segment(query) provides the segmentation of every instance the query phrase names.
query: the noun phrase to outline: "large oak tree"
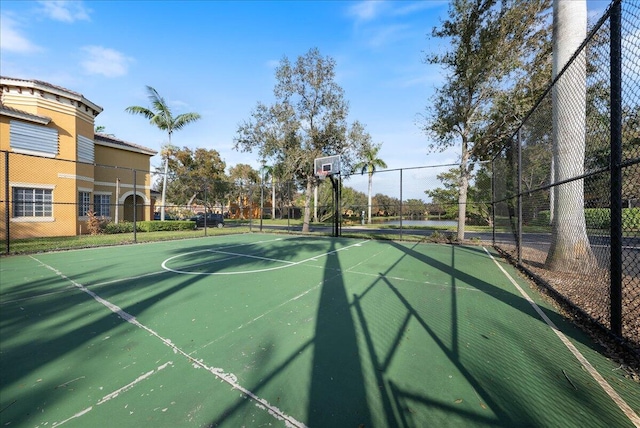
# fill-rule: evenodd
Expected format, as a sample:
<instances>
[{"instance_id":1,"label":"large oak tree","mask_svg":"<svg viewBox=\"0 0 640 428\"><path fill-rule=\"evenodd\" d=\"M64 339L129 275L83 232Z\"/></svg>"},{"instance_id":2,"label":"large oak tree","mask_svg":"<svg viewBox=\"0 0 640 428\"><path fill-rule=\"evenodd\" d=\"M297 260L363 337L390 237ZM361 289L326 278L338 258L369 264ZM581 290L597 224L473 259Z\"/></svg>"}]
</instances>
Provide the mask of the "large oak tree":
<instances>
[{"instance_id":1,"label":"large oak tree","mask_svg":"<svg viewBox=\"0 0 640 428\"><path fill-rule=\"evenodd\" d=\"M259 102L248 120L239 125L234 142L235 148L242 151L257 151L260 159L268 160L280 166L281 170L287 174L285 178L295 180L305 191L303 232L309 230L311 196L313 187L316 183L313 165L315 158L332 155L341 155L342 170L349 170L357 151L357 145L353 140L362 136L358 133L351 132L356 126L349 127L347 123L348 104L344 97L344 91L335 81L335 60L330 57L322 56L318 49L312 48L293 63L285 56L275 71L276 83L274 90L275 101L271 106Z\"/></svg>"},{"instance_id":2,"label":"large oak tree","mask_svg":"<svg viewBox=\"0 0 640 428\"><path fill-rule=\"evenodd\" d=\"M443 66L447 73L444 83L436 92L431 105L428 109L423 129L434 140L429 149L442 151L455 145L460 145L460 161L458 187L458 240L464 240L467 194L473 166L470 160L483 157L493 150L492 145L506 135L518 118L514 113L525 109L511 106L511 111L500 109L510 105L503 100L510 99L507 95L522 77L527 65L538 60L540 50L545 49L545 40L548 36L546 24L550 0L454 0L450 6L448 19L438 28L433 29L432 38L446 40L451 44L448 50L427 55L426 62ZM512 101L519 102L518 98L511 97Z\"/></svg>"},{"instance_id":3,"label":"large oak tree","mask_svg":"<svg viewBox=\"0 0 640 428\"><path fill-rule=\"evenodd\" d=\"M229 186L224 172L226 165L216 150L200 148L193 150L187 147L180 149L174 147L167 156L168 164L167 198L175 204L186 206L194 203L204 205L209 213L213 211L215 207L221 208Z\"/></svg>"}]
</instances>

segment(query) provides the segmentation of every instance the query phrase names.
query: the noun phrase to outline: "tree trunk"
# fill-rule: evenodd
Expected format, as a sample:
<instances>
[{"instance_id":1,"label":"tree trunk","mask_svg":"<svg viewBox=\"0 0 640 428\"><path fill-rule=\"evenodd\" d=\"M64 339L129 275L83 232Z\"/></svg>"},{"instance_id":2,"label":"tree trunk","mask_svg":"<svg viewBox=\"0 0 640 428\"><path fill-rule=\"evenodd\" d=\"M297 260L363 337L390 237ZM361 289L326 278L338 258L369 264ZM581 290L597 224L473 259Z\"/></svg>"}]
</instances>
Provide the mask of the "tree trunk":
<instances>
[{"instance_id":1,"label":"tree trunk","mask_svg":"<svg viewBox=\"0 0 640 428\"><path fill-rule=\"evenodd\" d=\"M575 60L554 86L552 94L553 118L553 155L554 176L557 183L584 174L586 115L586 59L584 50ZM552 242L545 264L551 270L569 272L580 270L593 266L594 258L587 234L584 213L584 180L575 180L552 188L554 204L552 230ZM580 45L586 36L587 12L586 1L568 1L554 0L553 53L553 76L557 76Z\"/></svg>"},{"instance_id":2,"label":"tree trunk","mask_svg":"<svg viewBox=\"0 0 640 428\"><path fill-rule=\"evenodd\" d=\"M551 188L549 196L549 207L550 211L549 224L551 227L554 223L555 215L555 206L554 208L555 200L555 192L553 188ZM550 183L555 183L555 162L552 154L551 164L550 177Z\"/></svg>"},{"instance_id":3,"label":"tree trunk","mask_svg":"<svg viewBox=\"0 0 640 428\"><path fill-rule=\"evenodd\" d=\"M310 213L310 206L312 190L312 183L313 177L308 177L307 180L306 190L305 194L304 215L303 225L302 232L309 232Z\"/></svg>"},{"instance_id":4,"label":"tree trunk","mask_svg":"<svg viewBox=\"0 0 640 428\"><path fill-rule=\"evenodd\" d=\"M163 185L161 197L161 202L162 204L160 213L161 215L161 221L165 221L165 216L166 194L167 183L168 169L168 153L165 158L164 172L163 181Z\"/></svg>"},{"instance_id":5,"label":"tree trunk","mask_svg":"<svg viewBox=\"0 0 640 428\"><path fill-rule=\"evenodd\" d=\"M368 224L371 224L372 210L372 195L371 197L372 191L372 173L370 173L368 177Z\"/></svg>"},{"instance_id":6,"label":"tree trunk","mask_svg":"<svg viewBox=\"0 0 640 428\"><path fill-rule=\"evenodd\" d=\"M314 212L313 221L317 223L318 221L318 183L317 181L314 185Z\"/></svg>"},{"instance_id":7,"label":"tree trunk","mask_svg":"<svg viewBox=\"0 0 640 428\"><path fill-rule=\"evenodd\" d=\"M468 149L467 142L463 140L462 147L462 154L460 168L460 179L458 203L458 215L457 240L460 242L464 241L466 218L466 209L468 190L469 179L468 166L469 153Z\"/></svg>"}]
</instances>

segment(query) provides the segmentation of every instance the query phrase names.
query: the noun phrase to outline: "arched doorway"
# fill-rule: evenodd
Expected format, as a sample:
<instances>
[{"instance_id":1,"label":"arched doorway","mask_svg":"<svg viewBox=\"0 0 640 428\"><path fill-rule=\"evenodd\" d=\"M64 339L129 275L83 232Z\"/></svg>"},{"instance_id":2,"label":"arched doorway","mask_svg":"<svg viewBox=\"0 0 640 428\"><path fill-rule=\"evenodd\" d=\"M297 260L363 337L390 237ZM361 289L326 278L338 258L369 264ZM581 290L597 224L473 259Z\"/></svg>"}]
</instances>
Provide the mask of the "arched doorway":
<instances>
[{"instance_id":1,"label":"arched doorway","mask_svg":"<svg viewBox=\"0 0 640 428\"><path fill-rule=\"evenodd\" d=\"M134 222L134 195L132 194L125 198L123 206L123 220L125 221ZM136 195L136 221L141 221L145 220L144 213L145 206L144 203L144 199L140 195Z\"/></svg>"}]
</instances>

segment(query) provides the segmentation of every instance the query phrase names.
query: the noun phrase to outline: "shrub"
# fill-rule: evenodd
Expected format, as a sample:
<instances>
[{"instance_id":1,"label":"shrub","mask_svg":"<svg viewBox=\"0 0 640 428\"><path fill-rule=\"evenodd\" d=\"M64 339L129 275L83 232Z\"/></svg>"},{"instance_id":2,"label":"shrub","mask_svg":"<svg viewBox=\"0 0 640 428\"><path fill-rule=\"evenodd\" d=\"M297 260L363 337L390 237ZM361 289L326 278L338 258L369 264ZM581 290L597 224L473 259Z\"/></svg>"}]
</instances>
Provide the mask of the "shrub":
<instances>
[{"instance_id":1,"label":"shrub","mask_svg":"<svg viewBox=\"0 0 640 428\"><path fill-rule=\"evenodd\" d=\"M550 224L550 211L548 210L542 210L537 213L536 217L531 219L529 223L530 225L541 226L549 226Z\"/></svg>"},{"instance_id":2,"label":"shrub","mask_svg":"<svg viewBox=\"0 0 640 428\"><path fill-rule=\"evenodd\" d=\"M627 208L622 210L622 218L623 230L629 231L634 230L640 230L640 208Z\"/></svg>"},{"instance_id":3,"label":"shrub","mask_svg":"<svg viewBox=\"0 0 640 428\"><path fill-rule=\"evenodd\" d=\"M124 221L117 224L112 222L106 224L104 228L104 233L106 234L133 233L133 223Z\"/></svg>"},{"instance_id":4,"label":"shrub","mask_svg":"<svg viewBox=\"0 0 640 428\"><path fill-rule=\"evenodd\" d=\"M195 226L195 221L143 221L138 223L138 229L145 232L164 231L194 230Z\"/></svg>"},{"instance_id":5,"label":"shrub","mask_svg":"<svg viewBox=\"0 0 640 428\"><path fill-rule=\"evenodd\" d=\"M610 210L609 208L585 208L585 215L586 227L589 229L610 229L611 225ZM624 208L622 211L622 226L624 231L631 231L640 229L640 208ZM531 220L528 224L535 225L549 225L550 217L550 210L544 210L537 213L537 218Z\"/></svg>"},{"instance_id":6,"label":"shrub","mask_svg":"<svg viewBox=\"0 0 640 428\"><path fill-rule=\"evenodd\" d=\"M589 229L606 229L610 228L611 224L610 217L610 210L607 208L585 208L585 215L586 227Z\"/></svg>"},{"instance_id":7,"label":"shrub","mask_svg":"<svg viewBox=\"0 0 640 428\"><path fill-rule=\"evenodd\" d=\"M90 235L96 235L101 234L104 230L107 221L96 216L95 211L91 210L87 212L88 219L87 224Z\"/></svg>"}]
</instances>

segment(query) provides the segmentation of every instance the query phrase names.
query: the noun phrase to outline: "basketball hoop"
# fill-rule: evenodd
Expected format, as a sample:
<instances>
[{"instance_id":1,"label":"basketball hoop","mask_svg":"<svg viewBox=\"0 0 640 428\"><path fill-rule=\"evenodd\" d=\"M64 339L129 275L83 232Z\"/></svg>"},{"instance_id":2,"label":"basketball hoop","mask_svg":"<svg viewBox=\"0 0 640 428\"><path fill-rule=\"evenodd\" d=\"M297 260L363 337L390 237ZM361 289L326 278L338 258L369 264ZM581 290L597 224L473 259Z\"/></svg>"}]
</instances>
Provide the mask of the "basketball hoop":
<instances>
[{"instance_id":1,"label":"basketball hoop","mask_svg":"<svg viewBox=\"0 0 640 428\"><path fill-rule=\"evenodd\" d=\"M341 206L340 199L340 178L341 170L340 155L334 155L317 158L314 161L314 174L317 179L321 181L325 180L328 175L331 179L333 199L333 205L335 209L333 236L340 236L341 218L339 207Z\"/></svg>"},{"instance_id":2,"label":"basketball hoop","mask_svg":"<svg viewBox=\"0 0 640 428\"><path fill-rule=\"evenodd\" d=\"M314 167L315 175L320 181L325 180L327 176L340 175L340 155L334 156L328 156L314 159Z\"/></svg>"}]
</instances>

